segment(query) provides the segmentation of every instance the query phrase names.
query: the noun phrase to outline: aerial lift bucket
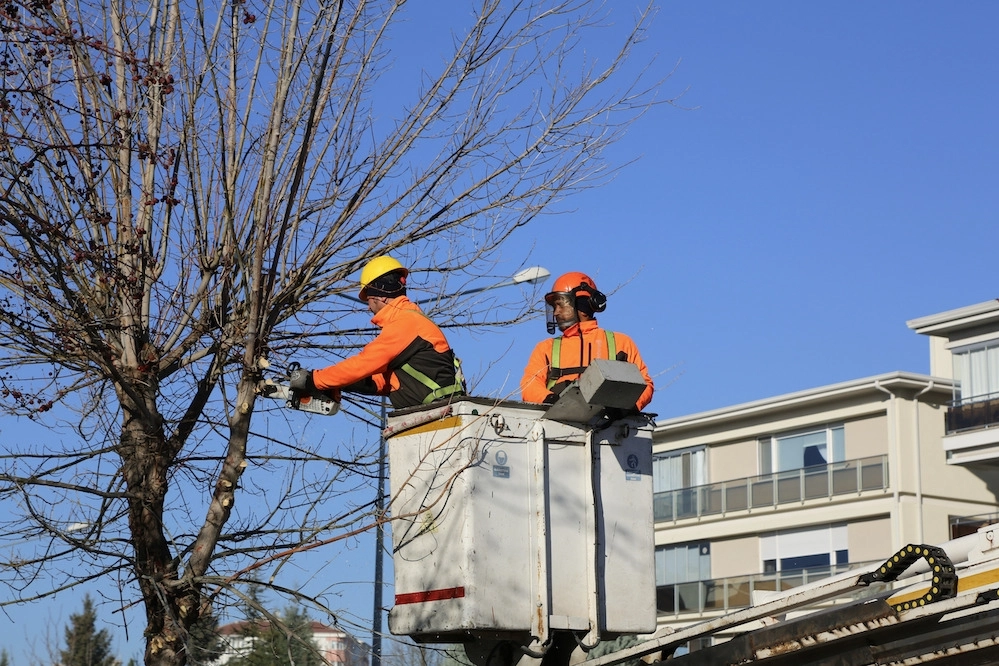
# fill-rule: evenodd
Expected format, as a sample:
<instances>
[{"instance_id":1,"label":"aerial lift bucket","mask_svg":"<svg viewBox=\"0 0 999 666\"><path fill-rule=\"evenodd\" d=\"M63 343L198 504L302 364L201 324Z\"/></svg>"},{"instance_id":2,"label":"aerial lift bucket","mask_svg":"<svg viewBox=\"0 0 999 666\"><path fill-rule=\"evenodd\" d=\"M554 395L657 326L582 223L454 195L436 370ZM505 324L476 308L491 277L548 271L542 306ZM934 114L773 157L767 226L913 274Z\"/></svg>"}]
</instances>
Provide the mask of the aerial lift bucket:
<instances>
[{"instance_id":1,"label":"aerial lift bucket","mask_svg":"<svg viewBox=\"0 0 999 666\"><path fill-rule=\"evenodd\" d=\"M634 365L616 361L598 361L551 406L465 397L441 409L396 412L388 420L395 603L388 617L391 633L430 643L466 643L470 658L496 663L497 645L512 646L510 661L543 658L560 636L585 651L600 641L624 634L648 634L656 629L652 495L651 417L633 409L645 383Z\"/></svg>"}]
</instances>

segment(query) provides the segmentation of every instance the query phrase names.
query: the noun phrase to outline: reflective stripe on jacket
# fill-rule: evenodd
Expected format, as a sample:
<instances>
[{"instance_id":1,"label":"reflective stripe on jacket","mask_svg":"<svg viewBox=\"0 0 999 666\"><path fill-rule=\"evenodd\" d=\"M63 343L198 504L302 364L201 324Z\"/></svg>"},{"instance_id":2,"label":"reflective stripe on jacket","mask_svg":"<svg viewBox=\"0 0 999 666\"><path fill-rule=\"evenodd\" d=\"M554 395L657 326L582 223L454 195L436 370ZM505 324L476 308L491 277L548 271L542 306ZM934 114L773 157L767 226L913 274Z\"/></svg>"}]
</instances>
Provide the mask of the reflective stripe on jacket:
<instances>
[{"instance_id":1,"label":"reflective stripe on jacket","mask_svg":"<svg viewBox=\"0 0 999 666\"><path fill-rule=\"evenodd\" d=\"M651 401L654 391L654 385L647 368L633 340L623 333L606 331L598 327L596 319L577 323L564 331L560 338L542 340L533 350L521 381L522 399L526 402L541 403L552 394L551 388L558 382L576 380L592 359L606 359L615 358L633 363L637 366L647 385L635 406L640 410L644 409ZM556 341L558 341L558 353L556 356Z\"/></svg>"},{"instance_id":2,"label":"reflective stripe on jacket","mask_svg":"<svg viewBox=\"0 0 999 666\"><path fill-rule=\"evenodd\" d=\"M367 394L388 395L395 410L429 403L435 400L464 393L458 362L443 333L420 309L404 295L391 301L371 319L372 323L381 328L380 334L356 354L326 368L313 371L313 380L318 390L337 388Z\"/></svg>"}]
</instances>

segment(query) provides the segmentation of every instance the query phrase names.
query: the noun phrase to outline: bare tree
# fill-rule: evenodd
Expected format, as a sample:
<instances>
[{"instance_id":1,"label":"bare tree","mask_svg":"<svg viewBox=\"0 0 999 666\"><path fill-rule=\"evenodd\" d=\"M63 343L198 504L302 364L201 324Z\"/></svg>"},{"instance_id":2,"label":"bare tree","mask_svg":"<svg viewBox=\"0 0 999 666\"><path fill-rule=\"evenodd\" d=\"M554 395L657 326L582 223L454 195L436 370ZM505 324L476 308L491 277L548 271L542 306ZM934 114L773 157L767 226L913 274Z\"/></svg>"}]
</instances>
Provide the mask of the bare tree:
<instances>
[{"instance_id":1,"label":"bare tree","mask_svg":"<svg viewBox=\"0 0 999 666\"><path fill-rule=\"evenodd\" d=\"M457 646L444 644L426 645L419 645L405 639L401 639L392 642L387 654L383 657L382 661L385 666L445 666L450 654Z\"/></svg>"},{"instance_id":2,"label":"bare tree","mask_svg":"<svg viewBox=\"0 0 999 666\"><path fill-rule=\"evenodd\" d=\"M604 60L590 60L580 45L607 26L603 8L585 0L480 0L450 37L438 35L419 42L450 45L411 77L392 76L409 59L395 54L412 4L388 0L205 3L170 0L12 0L0 7L0 56L4 72L0 102L0 381L6 412L45 423L52 441L4 441L0 487L8 539L51 537L44 547L1 570L14 601L52 593L90 579L116 580L125 604L132 598L145 608L145 664L183 665L186 633L214 600L238 598L240 577L265 565L278 568L297 552L371 527L375 520L368 505L343 499L364 478L372 451L345 431L332 456L294 438L254 392L268 362L348 353L367 333L348 326L353 305L335 296L354 287L353 275L374 255L393 252L432 277L440 294L489 275L512 232L613 171L601 154L654 100L660 82L622 69L654 13L646 6ZM453 325L498 324L495 314L454 310L446 297L434 309Z\"/></svg>"}]
</instances>

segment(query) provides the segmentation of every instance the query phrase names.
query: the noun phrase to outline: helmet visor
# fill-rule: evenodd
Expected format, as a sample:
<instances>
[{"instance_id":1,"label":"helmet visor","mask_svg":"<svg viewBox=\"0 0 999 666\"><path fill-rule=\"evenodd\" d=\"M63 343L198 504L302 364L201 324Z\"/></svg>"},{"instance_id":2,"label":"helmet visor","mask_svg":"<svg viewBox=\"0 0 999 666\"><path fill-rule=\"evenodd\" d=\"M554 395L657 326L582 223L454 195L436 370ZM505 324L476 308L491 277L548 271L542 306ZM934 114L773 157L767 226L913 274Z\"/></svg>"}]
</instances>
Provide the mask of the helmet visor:
<instances>
[{"instance_id":1,"label":"helmet visor","mask_svg":"<svg viewBox=\"0 0 999 666\"><path fill-rule=\"evenodd\" d=\"M565 307L574 308L575 306L575 299L574 294L567 292L551 292L545 295L545 301L549 308L555 308L560 305Z\"/></svg>"},{"instance_id":2,"label":"helmet visor","mask_svg":"<svg viewBox=\"0 0 999 666\"><path fill-rule=\"evenodd\" d=\"M552 322L557 325L560 330L564 330L578 321L576 310L576 300L573 294L565 292L551 292L545 296L547 321Z\"/></svg>"}]
</instances>

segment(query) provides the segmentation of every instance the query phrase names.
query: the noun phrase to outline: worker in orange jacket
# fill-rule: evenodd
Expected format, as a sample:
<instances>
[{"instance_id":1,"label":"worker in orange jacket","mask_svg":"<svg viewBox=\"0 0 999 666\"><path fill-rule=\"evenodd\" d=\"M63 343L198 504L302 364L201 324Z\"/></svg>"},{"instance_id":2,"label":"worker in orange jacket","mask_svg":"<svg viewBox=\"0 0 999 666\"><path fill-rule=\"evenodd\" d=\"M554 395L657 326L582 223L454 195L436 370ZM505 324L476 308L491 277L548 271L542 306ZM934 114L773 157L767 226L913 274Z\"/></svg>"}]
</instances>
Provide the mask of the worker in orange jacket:
<instances>
[{"instance_id":1,"label":"worker in orange jacket","mask_svg":"<svg viewBox=\"0 0 999 666\"><path fill-rule=\"evenodd\" d=\"M346 391L374 395L388 395L394 409L403 409L465 394L459 362L441 330L406 295L407 269L392 256L379 256L367 263L361 273L359 299L366 302L373 315L372 322L381 329L379 335L356 354L324 369L292 373L289 386L294 390L309 393L317 391L332 393L335 400L339 401L339 391Z\"/></svg>"},{"instance_id":2,"label":"worker in orange jacket","mask_svg":"<svg viewBox=\"0 0 999 666\"><path fill-rule=\"evenodd\" d=\"M554 333L557 325L561 332L561 337L543 340L535 347L528 361L521 383L522 398L525 402L552 403L571 382L577 379L593 359L607 359L627 361L637 366L647 385L636 404L636 408L642 411L652 400L654 384L633 340L625 334L605 330L598 327L595 313L605 311L607 297L598 290L590 277L580 272L569 272L556 279L550 292L545 297L548 312L547 323L549 334Z\"/></svg>"}]
</instances>

